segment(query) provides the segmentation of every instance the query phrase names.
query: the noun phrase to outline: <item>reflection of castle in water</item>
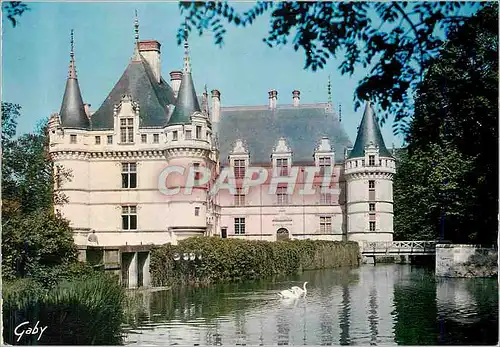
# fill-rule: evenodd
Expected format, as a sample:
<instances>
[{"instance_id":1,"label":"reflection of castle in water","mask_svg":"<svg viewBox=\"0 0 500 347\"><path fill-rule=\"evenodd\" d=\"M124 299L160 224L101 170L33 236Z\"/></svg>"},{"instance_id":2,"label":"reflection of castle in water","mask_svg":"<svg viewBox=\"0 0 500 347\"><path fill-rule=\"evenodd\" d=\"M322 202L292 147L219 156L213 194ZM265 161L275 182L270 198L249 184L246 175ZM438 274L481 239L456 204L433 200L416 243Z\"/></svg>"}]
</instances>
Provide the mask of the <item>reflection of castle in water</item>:
<instances>
[{"instance_id":1,"label":"reflection of castle in water","mask_svg":"<svg viewBox=\"0 0 500 347\"><path fill-rule=\"evenodd\" d=\"M303 273L301 280L309 280L310 286L307 296L296 305L285 306L273 297L275 291L255 290L255 294L242 293L240 298L235 292L230 297L215 291L205 297L189 294L185 298L171 301L164 309L171 313L167 323L159 323L155 330L156 336L163 334L169 341L180 344L239 345L271 344L275 345L318 344L324 345L367 344L394 344L394 295L393 290L395 282L410 269L406 267L398 267L399 272L392 266L378 266L354 269L347 277L339 271L321 272L320 278L305 278L309 276L317 276L319 272ZM151 343L152 333L137 338L139 343ZM158 317L160 313L152 313L150 317ZM157 310L151 305L152 312Z\"/></svg>"}]
</instances>

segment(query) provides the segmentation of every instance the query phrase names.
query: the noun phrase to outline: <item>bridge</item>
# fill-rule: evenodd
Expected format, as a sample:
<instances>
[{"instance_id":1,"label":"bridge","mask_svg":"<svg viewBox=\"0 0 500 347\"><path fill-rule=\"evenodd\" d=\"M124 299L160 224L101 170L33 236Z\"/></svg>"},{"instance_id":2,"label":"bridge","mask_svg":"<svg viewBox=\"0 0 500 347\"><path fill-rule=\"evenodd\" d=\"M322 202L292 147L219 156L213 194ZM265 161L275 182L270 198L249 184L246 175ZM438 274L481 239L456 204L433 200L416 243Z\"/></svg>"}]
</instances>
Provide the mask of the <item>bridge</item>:
<instances>
[{"instance_id":1,"label":"bridge","mask_svg":"<svg viewBox=\"0 0 500 347\"><path fill-rule=\"evenodd\" d=\"M360 250L363 256L391 256L404 255L408 256L417 255L435 255L436 241L376 241L372 242L368 241L359 242L361 250Z\"/></svg>"}]
</instances>

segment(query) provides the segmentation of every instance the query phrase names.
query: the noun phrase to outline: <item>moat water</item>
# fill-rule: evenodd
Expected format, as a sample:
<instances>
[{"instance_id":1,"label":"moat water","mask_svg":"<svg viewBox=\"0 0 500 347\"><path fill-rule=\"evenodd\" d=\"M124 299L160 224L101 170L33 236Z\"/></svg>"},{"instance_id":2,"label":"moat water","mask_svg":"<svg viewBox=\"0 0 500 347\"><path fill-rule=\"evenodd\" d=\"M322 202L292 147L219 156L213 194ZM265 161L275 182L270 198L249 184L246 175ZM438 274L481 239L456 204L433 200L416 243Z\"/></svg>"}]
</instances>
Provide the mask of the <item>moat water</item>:
<instances>
[{"instance_id":1,"label":"moat water","mask_svg":"<svg viewBox=\"0 0 500 347\"><path fill-rule=\"evenodd\" d=\"M478 345L495 345L498 341L498 279L436 279L432 269L393 264L383 265L377 264L351 269L308 271L301 274L280 279L233 284L216 285L206 288L189 288L143 294L144 311L136 321L135 326L127 329L126 344L158 346L172 345L189 346L222 345L226 346L251 345ZM278 299L277 292L295 285L301 286L305 280L309 282L306 296L295 302L284 302Z\"/></svg>"}]
</instances>

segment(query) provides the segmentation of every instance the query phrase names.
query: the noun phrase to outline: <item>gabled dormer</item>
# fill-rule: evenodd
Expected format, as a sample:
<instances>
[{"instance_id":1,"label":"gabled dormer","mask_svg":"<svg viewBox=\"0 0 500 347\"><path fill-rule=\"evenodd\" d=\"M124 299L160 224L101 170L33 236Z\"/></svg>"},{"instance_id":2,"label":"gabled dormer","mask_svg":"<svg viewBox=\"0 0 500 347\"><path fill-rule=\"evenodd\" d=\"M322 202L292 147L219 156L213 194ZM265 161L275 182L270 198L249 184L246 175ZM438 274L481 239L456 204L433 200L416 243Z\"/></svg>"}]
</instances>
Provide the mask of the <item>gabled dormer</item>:
<instances>
[{"instance_id":1,"label":"gabled dormer","mask_svg":"<svg viewBox=\"0 0 500 347\"><path fill-rule=\"evenodd\" d=\"M292 164L292 151L284 137L281 137L276 144L273 149L271 157L273 169L273 175L278 176L288 176L290 172Z\"/></svg>"},{"instance_id":2,"label":"gabled dormer","mask_svg":"<svg viewBox=\"0 0 500 347\"><path fill-rule=\"evenodd\" d=\"M235 141L228 157L230 165L234 173L234 177L237 179L241 179L245 177L245 174L249 165L250 157L249 150L248 152L247 145L240 139Z\"/></svg>"},{"instance_id":3,"label":"gabled dormer","mask_svg":"<svg viewBox=\"0 0 500 347\"><path fill-rule=\"evenodd\" d=\"M333 169L334 163L335 154L334 150L331 145L330 140L326 137L322 137L319 142L315 149L314 156L314 161L316 166L320 168L320 174L322 175L325 171Z\"/></svg>"},{"instance_id":4,"label":"gabled dormer","mask_svg":"<svg viewBox=\"0 0 500 347\"><path fill-rule=\"evenodd\" d=\"M136 136L139 130L140 110L139 104L133 100L131 95L124 94L119 103L115 105L113 111L115 132L118 136L117 141L118 145L130 145L138 142Z\"/></svg>"}]
</instances>

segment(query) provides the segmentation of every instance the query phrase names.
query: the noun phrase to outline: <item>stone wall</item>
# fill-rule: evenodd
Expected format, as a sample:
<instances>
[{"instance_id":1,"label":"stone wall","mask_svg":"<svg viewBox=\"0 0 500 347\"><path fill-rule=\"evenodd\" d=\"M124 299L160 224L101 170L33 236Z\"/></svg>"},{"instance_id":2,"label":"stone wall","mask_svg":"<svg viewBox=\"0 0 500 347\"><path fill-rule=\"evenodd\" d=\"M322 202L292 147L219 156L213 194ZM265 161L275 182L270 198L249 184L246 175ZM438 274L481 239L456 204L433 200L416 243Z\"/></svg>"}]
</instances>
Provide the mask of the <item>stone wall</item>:
<instances>
[{"instance_id":1,"label":"stone wall","mask_svg":"<svg viewBox=\"0 0 500 347\"><path fill-rule=\"evenodd\" d=\"M498 275L498 250L494 248L487 248L476 245L458 244L438 244L436 247L436 264L435 275L441 277L493 277Z\"/></svg>"}]
</instances>

